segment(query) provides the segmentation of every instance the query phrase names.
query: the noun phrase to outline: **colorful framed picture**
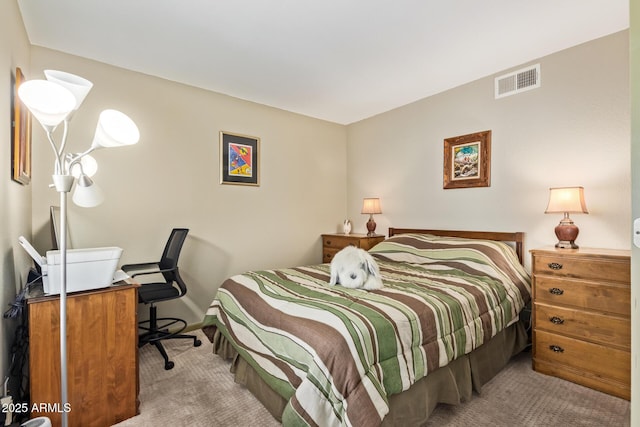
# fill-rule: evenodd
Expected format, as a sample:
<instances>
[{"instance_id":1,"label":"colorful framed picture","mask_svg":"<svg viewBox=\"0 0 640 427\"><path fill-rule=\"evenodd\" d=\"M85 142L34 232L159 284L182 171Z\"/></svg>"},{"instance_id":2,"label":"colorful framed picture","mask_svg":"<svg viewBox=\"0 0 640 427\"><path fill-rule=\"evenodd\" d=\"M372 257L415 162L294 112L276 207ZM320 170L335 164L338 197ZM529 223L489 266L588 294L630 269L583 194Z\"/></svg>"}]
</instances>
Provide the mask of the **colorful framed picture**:
<instances>
[{"instance_id":1,"label":"colorful framed picture","mask_svg":"<svg viewBox=\"0 0 640 427\"><path fill-rule=\"evenodd\" d=\"M478 187L490 187L490 182L491 130L444 139L444 166L443 189Z\"/></svg>"},{"instance_id":2,"label":"colorful framed picture","mask_svg":"<svg viewBox=\"0 0 640 427\"><path fill-rule=\"evenodd\" d=\"M221 131L220 136L221 181L221 184L249 185L258 186L260 168L259 161L260 139L255 137Z\"/></svg>"},{"instance_id":3,"label":"colorful framed picture","mask_svg":"<svg viewBox=\"0 0 640 427\"><path fill-rule=\"evenodd\" d=\"M30 183L31 179L31 115L18 96L18 88L24 80L23 74L20 68L16 68L15 78L15 82L13 86L12 101L13 105L12 112L12 179L17 182L26 185Z\"/></svg>"}]
</instances>

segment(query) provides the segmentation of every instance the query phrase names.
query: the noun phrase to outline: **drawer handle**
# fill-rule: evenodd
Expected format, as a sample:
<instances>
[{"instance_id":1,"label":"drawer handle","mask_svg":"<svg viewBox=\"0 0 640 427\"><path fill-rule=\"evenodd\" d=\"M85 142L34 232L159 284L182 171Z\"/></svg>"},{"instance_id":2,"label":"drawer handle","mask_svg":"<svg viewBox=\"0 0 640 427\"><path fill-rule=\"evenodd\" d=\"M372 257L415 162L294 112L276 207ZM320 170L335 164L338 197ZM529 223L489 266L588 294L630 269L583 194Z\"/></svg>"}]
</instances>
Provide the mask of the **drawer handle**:
<instances>
[{"instance_id":1,"label":"drawer handle","mask_svg":"<svg viewBox=\"0 0 640 427\"><path fill-rule=\"evenodd\" d=\"M561 347L556 345L550 345L549 348L551 350L554 352L559 353L563 353L564 351L565 350Z\"/></svg>"},{"instance_id":2,"label":"drawer handle","mask_svg":"<svg viewBox=\"0 0 640 427\"><path fill-rule=\"evenodd\" d=\"M327 245L331 245L332 244L331 240L327 240L326 243Z\"/></svg>"},{"instance_id":3,"label":"drawer handle","mask_svg":"<svg viewBox=\"0 0 640 427\"><path fill-rule=\"evenodd\" d=\"M554 316L549 319L551 323L558 325L560 325L564 323L564 321L563 319L556 316Z\"/></svg>"},{"instance_id":4,"label":"drawer handle","mask_svg":"<svg viewBox=\"0 0 640 427\"><path fill-rule=\"evenodd\" d=\"M562 289L556 288L550 288L549 291L551 294L556 295L563 295L564 291Z\"/></svg>"},{"instance_id":5,"label":"drawer handle","mask_svg":"<svg viewBox=\"0 0 640 427\"><path fill-rule=\"evenodd\" d=\"M553 270L558 270L562 269L563 265L559 263L553 262L552 262L548 264L548 267Z\"/></svg>"}]
</instances>

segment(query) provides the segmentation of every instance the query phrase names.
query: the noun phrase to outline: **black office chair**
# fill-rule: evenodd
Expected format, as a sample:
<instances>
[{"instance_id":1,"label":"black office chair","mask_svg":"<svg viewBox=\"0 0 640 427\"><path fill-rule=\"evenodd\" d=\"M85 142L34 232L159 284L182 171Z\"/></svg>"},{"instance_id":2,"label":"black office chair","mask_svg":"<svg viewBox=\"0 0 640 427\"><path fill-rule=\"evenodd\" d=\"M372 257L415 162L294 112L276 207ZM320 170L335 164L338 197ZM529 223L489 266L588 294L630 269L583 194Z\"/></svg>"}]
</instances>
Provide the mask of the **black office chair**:
<instances>
[{"instance_id":1,"label":"black office chair","mask_svg":"<svg viewBox=\"0 0 640 427\"><path fill-rule=\"evenodd\" d=\"M142 283L138 291L138 297L139 303L150 304L149 320L139 323L139 329L144 332L139 335L138 348L148 343L152 344L159 350L165 361L165 369L170 371L174 366L174 362L170 361L161 341L168 339L193 339L195 347L201 346L201 341L194 335L181 334L188 324L182 319L169 317L157 318L157 310L156 303L182 297L187 293L187 287L179 274L178 259L185 239L190 230L183 228L174 228L171 233L159 262L154 262L122 265L121 269L133 278L138 276L152 274L162 274L165 282Z\"/></svg>"}]
</instances>

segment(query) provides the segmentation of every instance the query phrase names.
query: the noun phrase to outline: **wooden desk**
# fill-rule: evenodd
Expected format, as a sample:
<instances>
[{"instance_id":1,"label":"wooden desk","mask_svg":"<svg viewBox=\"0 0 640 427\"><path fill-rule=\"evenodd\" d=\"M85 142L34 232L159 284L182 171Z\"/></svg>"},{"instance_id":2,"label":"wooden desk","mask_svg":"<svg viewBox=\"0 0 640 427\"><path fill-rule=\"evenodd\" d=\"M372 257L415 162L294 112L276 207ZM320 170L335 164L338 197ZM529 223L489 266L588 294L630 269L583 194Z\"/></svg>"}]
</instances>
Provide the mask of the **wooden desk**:
<instances>
[{"instance_id":1,"label":"wooden desk","mask_svg":"<svg viewBox=\"0 0 640 427\"><path fill-rule=\"evenodd\" d=\"M138 395L137 298L137 284L123 284L102 289L68 294L67 298L68 418L70 427L110 426L138 414ZM60 313L59 296L43 296L28 298L29 337L30 407L43 410L31 412L31 417L46 416L50 418L53 426L60 426L62 406L60 402Z\"/></svg>"}]
</instances>

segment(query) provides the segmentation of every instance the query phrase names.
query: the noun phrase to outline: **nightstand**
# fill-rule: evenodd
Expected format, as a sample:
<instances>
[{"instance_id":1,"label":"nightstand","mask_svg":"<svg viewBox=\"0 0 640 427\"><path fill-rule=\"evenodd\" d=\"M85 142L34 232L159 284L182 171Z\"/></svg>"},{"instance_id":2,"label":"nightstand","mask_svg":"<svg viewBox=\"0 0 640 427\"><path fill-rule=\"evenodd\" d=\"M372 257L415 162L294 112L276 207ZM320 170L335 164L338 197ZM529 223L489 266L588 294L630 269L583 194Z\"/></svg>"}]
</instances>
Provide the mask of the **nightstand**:
<instances>
[{"instance_id":1,"label":"nightstand","mask_svg":"<svg viewBox=\"0 0 640 427\"><path fill-rule=\"evenodd\" d=\"M368 250L385 239L385 235L377 235L370 237L365 234L322 234L323 256L322 263L329 263L338 251L349 245L355 246L364 250Z\"/></svg>"},{"instance_id":2,"label":"nightstand","mask_svg":"<svg viewBox=\"0 0 640 427\"><path fill-rule=\"evenodd\" d=\"M561 378L613 395L629 400L631 360L630 353L630 251L583 248L577 249L558 249L552 247L532 250L533 330L533 370Z\"/></svg>"}]
</instances>

